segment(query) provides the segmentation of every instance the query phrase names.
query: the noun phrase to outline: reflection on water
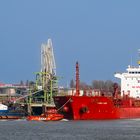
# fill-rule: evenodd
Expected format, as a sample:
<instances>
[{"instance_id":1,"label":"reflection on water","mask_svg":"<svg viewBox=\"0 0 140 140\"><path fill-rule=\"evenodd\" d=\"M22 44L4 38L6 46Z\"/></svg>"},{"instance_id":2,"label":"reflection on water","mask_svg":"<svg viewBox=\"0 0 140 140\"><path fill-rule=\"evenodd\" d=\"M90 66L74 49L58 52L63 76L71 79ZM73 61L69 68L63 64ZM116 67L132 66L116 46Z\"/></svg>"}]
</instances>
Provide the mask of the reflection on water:
<instances>
[{"instance_id":1,"label":"reflection on water","mask_svg":"<svg viewBox=\"0 0 140 140\"><path fill-rule=\"evenodd\" d=\"M101 121L66 121L46 122L26 121L26 120L6 121L0 121L0 140L140 140L140 119L133 119L129 120L121 120Z\"/></svg>"}]
</instances>

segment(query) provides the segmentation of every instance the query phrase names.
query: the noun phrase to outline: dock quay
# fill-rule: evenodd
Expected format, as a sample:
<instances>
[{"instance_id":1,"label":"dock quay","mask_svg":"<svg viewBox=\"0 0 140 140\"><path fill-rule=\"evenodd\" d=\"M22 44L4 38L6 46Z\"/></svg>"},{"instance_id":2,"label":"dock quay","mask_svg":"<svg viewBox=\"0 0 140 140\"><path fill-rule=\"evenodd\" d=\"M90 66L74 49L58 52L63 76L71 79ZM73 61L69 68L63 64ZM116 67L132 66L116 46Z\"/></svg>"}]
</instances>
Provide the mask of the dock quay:
<instances>
[{"instance_id":1,"label":"dock quay","mask_svg":"<svg viewBox=\"0 0 140 140\"><path fill-rule=\"evenodd\" d=\"M21 104L21 106L23 106L29 115L40 115L45 113L49 110L47 109L54 108L55 110L55 105L53 104L49 104L41 103L43 104L39 103L41 104L37 103L33 103L31 104Z\"/></svg>"}]
</instances>

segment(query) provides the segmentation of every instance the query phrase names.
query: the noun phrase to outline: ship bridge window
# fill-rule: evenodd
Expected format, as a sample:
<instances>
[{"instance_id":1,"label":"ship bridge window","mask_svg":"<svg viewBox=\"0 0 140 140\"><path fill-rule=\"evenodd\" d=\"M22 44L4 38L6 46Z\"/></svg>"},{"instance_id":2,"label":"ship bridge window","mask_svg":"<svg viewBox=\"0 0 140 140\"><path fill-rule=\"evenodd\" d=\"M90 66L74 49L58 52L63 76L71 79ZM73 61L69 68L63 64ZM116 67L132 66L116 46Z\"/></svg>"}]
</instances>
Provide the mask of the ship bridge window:
<instances>
[{"instance_id":1,"label":"ship bridge window","mask_svg":"<svg viewBox=\"0 0 140 140\"><path fill-rule=\"evenodd\" d=\"M135 72L130 71L129 74L134 74Z\"/></svg>"},{"instance_id":2,"label":"ship bridge window","mask_svg":"<svg viewBox=\"0 0 140 140\"><path fill-rule=\"evenodd\" d=\"M138 71L134 73L139 74L140 74L140 72Z\"/></svg>"},{"instance_id":3,"label":"ship bridge window","mask_svg":"<svg viewBox=\"0 0 140 140\"><path fill-rule=\"evenodd\" d=\"M129 74L140 74L140 72L139 71L133 72L135 71L131 72L133 71L129 72Z\"/></svg>"}]
</instances>

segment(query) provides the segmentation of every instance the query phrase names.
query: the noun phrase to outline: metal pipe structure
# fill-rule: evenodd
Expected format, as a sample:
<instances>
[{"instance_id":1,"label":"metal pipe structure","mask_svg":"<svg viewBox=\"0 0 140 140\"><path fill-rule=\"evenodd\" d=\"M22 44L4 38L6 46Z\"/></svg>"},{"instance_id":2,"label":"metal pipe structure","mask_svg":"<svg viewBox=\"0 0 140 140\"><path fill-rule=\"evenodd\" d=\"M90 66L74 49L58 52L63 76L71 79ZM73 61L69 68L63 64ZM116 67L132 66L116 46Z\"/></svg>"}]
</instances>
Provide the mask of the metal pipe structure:
<instances>
[{"instance_id":1,"label":"metal pipe structure","mask_svg":"<svg viewBox=\"0 0 140 140\"><path fill-rule=\"evenodd\" d=\"M42 78L41 76L42 80L42 88L44 91L44 98L48 97L47 98L47 102L51 102L52 100L53 92L52 94L53 90L53 85L54 81L53 80L55 76L56 78L56 68L55 59L54 55L52 42L51 39L48 39L48 42L46 44L42 44L41 47L41 68Z\"/></svg>"},{"instance_id":2,"label":"metal pipe structure","mask_svg":"<svg viewBox=\"0 0 140 140\"><path fill-rule=\"evenodd\" d=\"M45 72L49 73L53 75L56 75L56 67L54 54L53 49L52 43L51 39L48 39L48 42L46 44L42 44L41 47L41 72Z\"/></svg>"}]
</instances>

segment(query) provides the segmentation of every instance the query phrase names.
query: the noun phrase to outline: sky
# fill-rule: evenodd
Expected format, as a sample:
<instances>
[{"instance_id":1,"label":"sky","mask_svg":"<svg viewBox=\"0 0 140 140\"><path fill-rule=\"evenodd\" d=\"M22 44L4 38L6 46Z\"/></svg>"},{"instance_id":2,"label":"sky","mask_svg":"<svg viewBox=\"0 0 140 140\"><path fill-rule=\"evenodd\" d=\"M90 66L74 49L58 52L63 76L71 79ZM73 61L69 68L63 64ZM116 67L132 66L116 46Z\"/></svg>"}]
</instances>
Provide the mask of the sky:
<instances>
[{"instance_id":1,"label":"sky","mask_svg":"<svg viewBox=\"0 0 140 140\"><path fill-rule=\"evenodd\" d=\"M59 80L59 85L65 86L69 84L71 79L75 79L75 64L78 60L80 67L80 80L89 84L94 80L110 80L115 81L114 74L116 72L124 72L126 68L129 64L133 65L137 65L138 55L138 50L140 47L140 7L139 9L140 1L138 0L66 0L11 0L13 1L5 0L0 2L0 82L7 83L19 83L22 79L23 81L30 80L35 80L35 76L34 72L40 71L40 56L41 44L47 42L48 38L52 39L56 65L57 76L64 77Z\"/></svg>"}]
</instances>

